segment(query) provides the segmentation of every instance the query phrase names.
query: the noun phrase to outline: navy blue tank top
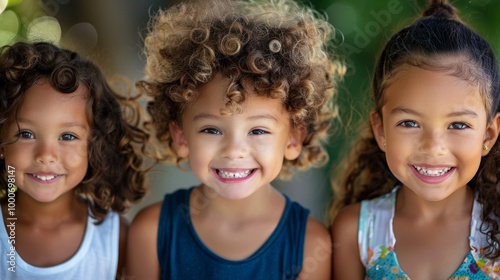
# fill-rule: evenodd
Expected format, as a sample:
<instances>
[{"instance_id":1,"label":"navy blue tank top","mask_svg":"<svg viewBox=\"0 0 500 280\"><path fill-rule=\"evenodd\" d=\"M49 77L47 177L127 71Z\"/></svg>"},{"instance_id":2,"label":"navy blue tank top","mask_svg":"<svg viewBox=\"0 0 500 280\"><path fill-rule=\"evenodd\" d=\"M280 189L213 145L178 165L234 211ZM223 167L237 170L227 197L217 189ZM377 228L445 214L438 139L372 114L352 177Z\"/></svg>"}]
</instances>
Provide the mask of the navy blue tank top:
<instances>
[{"instance_id":1,"label":"navy blue tank top","mask_svg":"<svg viewBox=\"0 0 500 280\"><path fill-rule=\"evenodd\" d=\"M161 270L161 279L189 280L210 279L216 280L273 279L295 279L298 275L302 266L305 232L309 211L286 197L286 205L281 218L276 228L269 238L256 252L246 259L237 261L228 260L218 256L205 246L197 234L191 222L189 207L189 199L192 188L179 190L171 194L166 195L162 205L158 231L158 254Z\"/></svg>"}]
</instances>

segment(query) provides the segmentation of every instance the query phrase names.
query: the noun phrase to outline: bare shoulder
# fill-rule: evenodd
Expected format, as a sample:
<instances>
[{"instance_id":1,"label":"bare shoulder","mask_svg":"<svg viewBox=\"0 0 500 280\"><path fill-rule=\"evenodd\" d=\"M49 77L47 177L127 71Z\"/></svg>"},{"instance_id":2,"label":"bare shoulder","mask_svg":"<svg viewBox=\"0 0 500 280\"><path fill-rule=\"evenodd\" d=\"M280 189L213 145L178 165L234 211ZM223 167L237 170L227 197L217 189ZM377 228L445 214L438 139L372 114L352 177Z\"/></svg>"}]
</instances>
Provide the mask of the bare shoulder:
<instances>
[{"instance_id":1,"label":"bare shoulder","mask_svg":"<svg viewBox=\"0 0 500 280\"><path fill-rule=\"evenodd\" d=\"M332 251L330 234L324 225L312 217L309 217L307 223L304 248L304 254L302 266L302 269L297 279L331 279L331 258Z\"/></svg>"},{"instance_id":2,"label":"bare shoulder","mask_svg":"<svg viewBox=\"0 0 500 280\"><path fill-rule=\"evenodd\" d=\"M157 254L157 244L158 226L161 210L162 202L159 202L146 207L137 213L132 222L128 234L126 265L127 277L136 277L133 279L159 279L160 273L160 266Z\"/></svg>"},{"instance_id":3,"label":"bare shoulder","mask_svg":"<svg viewBox=\"0 0 500 280\"><path fill-rule=\"evenodd\" d=\"M156 240L160 215L161 210L162 202L158 202L142 209L137 213L132 222L128 231L128 245L132 245L134 243L139 243L150 242L154 241L154 245L156 246Z\"/></svg>"},{"instance_id":4,"label":"bare shoulder","mask_svg":"<svg viewBox=\"0 0 500 280\"><path fill-rule=\"evenodd\" d=\"M342 209L335 218L330 229L332 238L333 257L332 262L333 272L332 274L334 279L364 279L364 268L359 254L358 237L358 229L360 209L360 204L358 203L346 206Z\"/></svg>"},{"instance_id":5,"label":"bare shoulder","mask_svg":"<svg viewBox=\"0 0 500 280\"><path fill-rule=\"evenodd\" d=\"M131 231L132 229L133 228L141 227L144 225L148 226L153 224L157 224L159 220L162 205L163 201L161 201L148 206L147 206L139 211L134 218L131 225Z\"/></svg>"},{"instance_id":6,"label":"bare shoulder","mask_svg":"<svg viewBox=\"0 0 500 280\"><path fill-rule=\"evenodd\" d=\"M350 235L354 234L357 236L359 217L361 205L360 203L356 203L347 206L341 209L333 221L331 228L331 231L333 239L340 235L341 236L345 234Z\"/></svg>"}]
</instances>

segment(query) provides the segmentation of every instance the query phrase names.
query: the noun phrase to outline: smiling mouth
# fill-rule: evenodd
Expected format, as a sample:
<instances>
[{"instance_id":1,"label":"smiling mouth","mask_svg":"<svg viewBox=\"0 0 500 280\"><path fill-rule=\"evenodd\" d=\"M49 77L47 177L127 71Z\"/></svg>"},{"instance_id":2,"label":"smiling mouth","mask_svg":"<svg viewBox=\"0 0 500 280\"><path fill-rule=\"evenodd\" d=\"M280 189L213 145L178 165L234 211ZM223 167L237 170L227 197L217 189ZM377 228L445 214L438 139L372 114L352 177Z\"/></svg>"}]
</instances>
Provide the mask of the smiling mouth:
<instances>
[{"instance_id":1,"label":"smiling mouth","mask_svg":"<svg viewBox=\"0 0 500 280\"><path fill-rule=\"evenodd\" d=\"M221 178L226 179L234 179L245 178L249 176L252 172L254 170L248 170L237 172L231 172L218 169L217 168L217 173Z\"/></svg>"},{"instance_id":2,"label":"smiling mouth","mask_svg":"<svg viewBox=\"0 0 500 280\"><path fill-rule=\"evenodd\" d=\"M442 176L447 173L453 168L450 167L442 168L438 169L434 168L433 169L429 169L422 167L417 166L413 166L418 173L425 176L435 177Z\"/></svg>"},{"instance_id":3,"label":"smiling mouth","mask_svg":"<svg viewBox=\"0 0 500 280\"><path fill-rule=\"evenodd\" d=\"M42 181L49 181L53 180L61 175L44 175L30 174L34 177Z\"/></svg>"}]
</instances>

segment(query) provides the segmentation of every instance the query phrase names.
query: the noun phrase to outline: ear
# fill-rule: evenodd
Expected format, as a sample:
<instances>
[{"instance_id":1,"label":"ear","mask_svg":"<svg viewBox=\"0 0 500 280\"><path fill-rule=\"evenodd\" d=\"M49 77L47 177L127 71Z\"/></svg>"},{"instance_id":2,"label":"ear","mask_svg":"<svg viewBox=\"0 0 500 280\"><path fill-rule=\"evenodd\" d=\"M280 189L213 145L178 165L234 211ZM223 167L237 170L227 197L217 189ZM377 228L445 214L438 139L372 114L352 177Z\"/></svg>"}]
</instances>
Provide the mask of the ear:
<instances>
[{"instance_id":1,"label":"ear","mask_svg":"<svg viewBox=\"0 0 500 280\"><path fill-rule=\"evenodd\" d=\"M179 157L183 158L187 158L189 155L189 149L187 143L186 138L183 131L179 126L179 125L173 122L169 123L169 131L171 135L173 142L174 147L176 152Z\"/></svg>"},{"instance_id":2,"label":"ear","mask_svg":"<svg viewBox=\"0 0 500 280\"><path fill-rule=\"evenodd\" d=\"M493 146L494 146L497 140L500 130L500 113L497 113L490 123L488 125L486 129L484 141L483 139L483 147L487 147L488 148L482 150L482 156L484 156L488 154Z\"/></svg>"},{"instance_id":3,"label":"ear","mask_svg":"<svg viewBox=\"0 0 500 280\"><path fill-rule=\"evenodd\" d=\"M370 122L372 130L373 133L378 145L381 150L385 152L386 146L386 141L385 134L383 126L383 122L381 116L377 112L373 111L370 114Z\"/></svg>"},{"instance_id":4,"label":"ear","mask_svg":"<svg viewBox=\"0 0 500 280\"><path fill-rule=\"evenodd\" d=\"M292 128L289 137L285 151L284 155L285 159L289 160L293 160L297 158L300 154L303 146L303 142L307 134L307 129L304 127L294 127L296 128Z\"/></svg>"}]
</instances>

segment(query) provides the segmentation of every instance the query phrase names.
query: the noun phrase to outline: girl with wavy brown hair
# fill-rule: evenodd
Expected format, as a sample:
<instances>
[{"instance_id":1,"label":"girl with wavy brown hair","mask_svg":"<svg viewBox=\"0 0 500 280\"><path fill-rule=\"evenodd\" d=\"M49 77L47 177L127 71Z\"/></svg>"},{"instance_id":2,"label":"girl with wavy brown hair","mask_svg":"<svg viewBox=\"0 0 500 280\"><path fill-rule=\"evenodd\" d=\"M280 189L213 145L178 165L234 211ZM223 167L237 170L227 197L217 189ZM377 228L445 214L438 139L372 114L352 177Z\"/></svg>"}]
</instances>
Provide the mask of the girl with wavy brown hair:
<instances>
[{"instance_id":1,"label":"girl with wavy brown hair","mask_svg":"<svg viewBox=\"0 0 500 280\"><path fill-rule=\"evenodd\" d=\"M2 255L0 279L120 279L123 267L127 232L127 224L120 214L145 194L145 171L142 165L142 151L148 139L147 134L137 127L134 114L139 107L134 100L120 96L111 89L100 70L95 64L75 53L45 42L31 43L20 42L0 49L0 175L1 201L0 251Z\"/></svg>"},{"instance_id":2,"label":"girl with wavy brown hair","mask_svg":"<svg viewBox=\"0 0 500 280\"><path fill-rule=\"evenodd\" d=\"M497 140L500 127L500 80L497 59L488 43L459 19L453 6L445 1L431 1L430 5L414 23L395 34L386 45L376 65L372 86L372 97L375 105L369 119L369 126L354 147L353 154L346 163L343 179L335 189L337 201L332 210L336 216L332 226L334 279L500 279L500 145Z\"/></svg>"},{"instance_id":3,"label":"girl with wavy brown hair","mask_svg":"<svg viewBox=\"0 0 500 280\"><path fill-rule=\"evenodd\" d=\"M162 160L180 164L186 161L201 184L166 195L164 200L141 211L131 225L127 266L129 276L139 279L276 279L330 279L331 241L325 226L308 215L309 211L272 187L271 182L280 175L289 176L296 169L303 169L323 163L327 155L322 146L328 133L329 123L337 116L333 100L335 84L343 73L343 66L333 57L331 41L334 28L316 12L291 0L225 1L227 0L187 2L159 12L153 19L150 32L145 39L147 79L138 83L139 90L153 97L148 106L157 138L164 146Z\"/></svg>"}]
</instances>

